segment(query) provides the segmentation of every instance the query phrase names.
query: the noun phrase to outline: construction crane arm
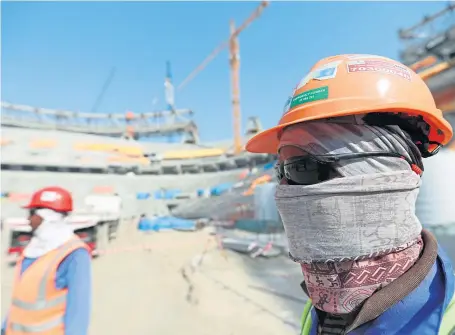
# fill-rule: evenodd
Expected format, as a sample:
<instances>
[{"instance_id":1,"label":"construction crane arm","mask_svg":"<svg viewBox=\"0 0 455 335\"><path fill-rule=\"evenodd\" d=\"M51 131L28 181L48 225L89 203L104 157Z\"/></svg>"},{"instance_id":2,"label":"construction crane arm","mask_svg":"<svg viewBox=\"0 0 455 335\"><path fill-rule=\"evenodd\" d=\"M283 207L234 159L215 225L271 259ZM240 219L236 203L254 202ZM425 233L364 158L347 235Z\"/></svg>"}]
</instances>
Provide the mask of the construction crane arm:
<instances>
[{"instance_id":1,"label":"construction crane arm","mask_svg":"<svg viewBox=\"0 0 455 335\"><path fill-rule=\"evenodd\" d=\"M269 5L269 1L262 1L261 3L256 9L250 16L250 17L245 20L236 30L231 38L237 36L255 20L260 16L265 8Z\"/></svg>"},{"instance_id":2,"label":"construction crane arm","mask_svg":"<svg viewBox=\"0 0 455 335\"><path fill-rule=\"evenodd\" d=\"M230 39L236 37L256 19L262 14L263 9L269 5L269 1L262 1L260 5L256 9L250 16L250 17L243 22L241 26L239 26L236 30L231 36L229 40L227 40L222 43L217 47L205 58L201 64L197 67L178 85L177 90L181 90L198 74L222 51L230 45Z\"/></svg>"},{"instance_id":3,"label":"construction crane arm","mask_svg":"<svg viewBox=\"0 0 455 335\"><path fill-rule=\"evenodd\" d=\"M229 46L229 41L224 41L224 42L214 49L211 54L204 59L202 63L191 72L178 86L177 89L180 90L184 87L200 72L222 51L228 46Z\"/></svg>"}]
</instances>

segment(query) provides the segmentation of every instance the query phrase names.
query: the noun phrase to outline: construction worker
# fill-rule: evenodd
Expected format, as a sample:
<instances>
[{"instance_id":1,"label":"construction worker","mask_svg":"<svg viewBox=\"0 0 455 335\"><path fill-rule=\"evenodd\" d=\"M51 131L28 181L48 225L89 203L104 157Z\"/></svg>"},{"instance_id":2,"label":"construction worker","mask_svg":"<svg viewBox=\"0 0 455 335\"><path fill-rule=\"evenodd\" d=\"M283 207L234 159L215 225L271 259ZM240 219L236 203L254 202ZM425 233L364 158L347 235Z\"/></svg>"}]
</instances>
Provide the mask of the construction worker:
<instances>
[{"instance_id":1,"label":"construction worker","mask_svg":"<svg viewBox=\"0 0 455 335\"><path fill-rule=\"evenodd\" d=\"M415 203L424 169L422 159L436 154L441 146L449 142L453 134L451 126L436 107L432 94L421 78L407 67L391 59L372 55L341 55L324 59L318 62L296 87L288 100L278 125L254 136L247 144L247 150L256 153L278 154L276 173L279 180L275 195L276 204L286 230L291 258L301 266L304 280L301 286L309 298L302 316L302 335L349 334L392 334L446 335L455 329L454 278L452 265L432 234L423 229L415 214Z\"/></svg>"},{"instance_id":2,"label":"construction worker","mask_svg":"<svg viewBox=\"0 0 455 335\"><path fill-rule=\"evenodd\" d=\"M30 202L26 207L29 211L29 219L33 237L25 248L16 265L16 275L12 297L11 306L2 328L2 334L11 335L39 334L44 335L86 335L88 330L91 301L91 257L89 249L74 233L70 225L66 223L65 218L73 208L71 193L59 187L46 187L34 193Z\"/></svg>"}]
</instances>

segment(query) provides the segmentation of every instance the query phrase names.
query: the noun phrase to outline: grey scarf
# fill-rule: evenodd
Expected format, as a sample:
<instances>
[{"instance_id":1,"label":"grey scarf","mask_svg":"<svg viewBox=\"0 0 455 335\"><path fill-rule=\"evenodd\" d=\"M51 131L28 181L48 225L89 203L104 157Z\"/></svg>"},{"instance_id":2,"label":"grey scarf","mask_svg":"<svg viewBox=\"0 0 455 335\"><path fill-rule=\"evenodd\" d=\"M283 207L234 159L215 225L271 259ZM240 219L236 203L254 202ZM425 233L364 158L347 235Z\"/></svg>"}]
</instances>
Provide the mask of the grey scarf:
<instances>
[{"instance_id":1,"label":"grey scarf","mask_svg":"<svg viewBox=\"0 0 455 335\"><path fill-rule=\"evenodd\" d=\"M336 170L344 177L309 186L291 185L279 185L276 190L276 203L284 224L289 243L290 253L297 261L306 263L313 262L342 261L374 256L390 252L420 236L422 227L415 214L415 204L420 185L420 177L412 171L408 163L404 159L389 157L375 157L366 159L350 160L341 163ZM350 123L311 122L296 125L286 129L281 138L280 147L290 145L299 147L303 151L315 154L325 154L363 152L386 150L396 152L408 157L407 148L391 134L382 128Z\"/></svg>"}]
</instances>

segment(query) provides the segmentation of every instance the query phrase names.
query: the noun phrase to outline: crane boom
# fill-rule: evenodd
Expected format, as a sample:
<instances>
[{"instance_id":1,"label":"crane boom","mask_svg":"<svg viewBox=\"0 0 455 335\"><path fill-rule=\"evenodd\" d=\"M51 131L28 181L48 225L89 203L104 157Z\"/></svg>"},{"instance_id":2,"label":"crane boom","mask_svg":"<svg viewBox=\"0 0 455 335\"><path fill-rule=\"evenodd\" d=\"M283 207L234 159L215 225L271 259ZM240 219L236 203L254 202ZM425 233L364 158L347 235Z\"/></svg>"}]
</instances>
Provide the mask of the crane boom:
<instances>
[{"instance_id":1,"label":"crane boom","mask_svg":"<svg viewBox=\"0 0 455 335\"><path fill-rule=\"evenodd\" d=\"M114 77L116 72L116 67L113 67L110 72L105 82L104 82L100 92L97 97L92 107L91 112L93 113L97 112L97 110L102 101L102 100Z\"/></svg>"},{"instance_id":2,"label":"crane boom","mask_svg":"<svg viewBox=\"0 0 455 335\"><path fill-rule=\"evenodd\" d=\"M256 9L235 31L231 35L229 39L223 42L218 46L204 59L202 63L198 66L178 85L177 89L180 90L182 89L195 77L222 51L227 48L230 44L230 39L234 36L236 37L247 27L256 19L260 16L264 8L269 5L269 1L262 1L260 5Z\"/></svg>"},{"instance_id":3,"label":"crane boom","mask_svg":"<svg viewBox=\"0 0 455 335\"><path fill-rule=\"evenodd\" d=\"M251 15L232 33L231 38L234 36L236 37L255 20L260 16L265 8L269 5L269 1L262 1L261 3Z\"/></svg>"},{"instance_id":4,"label":"crane boom","mask_svg":"<svg viewBox=\"0 0 455 335\"><path fill-rule=\"evenodd\" d=\"M214 49L211 54L205 58L201 64L197 67L179 84L177 88L179 90L183 89L191 80L209 64L215 57L229 45L229 41L224 41L224 42Z\"/></svg>"},{"instance_id":5,"label":"crane boom","mask_svg":"<svg viewBox=\"0 0 455 335\"><path fill-rule=\"evenodd\" d=\"M233 113L233 125L234 153L239 154L243 149L241 127L240 91L239 71L240 67L238 35L251 24L255 20L259 18L265 8L269 5L269 1L262 1L252 14L237 28L232 20L230 24L230 38L222 43L217 47L205 58L201 64L197 67L178 85L177 89L180 90L188 84L193 79L222 51L229 46L230 52L231 82Z\"/></svg>"}]
</instances>

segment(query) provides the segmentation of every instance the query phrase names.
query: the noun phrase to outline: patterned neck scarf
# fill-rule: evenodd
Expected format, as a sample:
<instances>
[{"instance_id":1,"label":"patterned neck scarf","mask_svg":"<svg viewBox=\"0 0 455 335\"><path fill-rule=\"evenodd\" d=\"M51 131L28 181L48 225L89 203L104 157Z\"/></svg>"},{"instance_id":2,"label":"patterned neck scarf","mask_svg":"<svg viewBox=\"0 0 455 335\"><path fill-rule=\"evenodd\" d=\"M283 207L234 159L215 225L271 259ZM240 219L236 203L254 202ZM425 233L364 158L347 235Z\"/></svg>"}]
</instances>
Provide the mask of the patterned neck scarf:
<instances>
[{"instance_id":1,"label":"patterned neck scarf","mask_svg":"<svg viewBox=\"0 0 455 335\"><path fill-rule=\"evenodd\" d=\"M418 259L423 246L420 235L422 227L415 214L415 203L420 185L420 178L404 159L389 157L373 157L341 162L336 168L341 177L312 185L288 185L281 183L276 190L276 203L284 224L289 243L292 258L301 265L309 295L317 309L335 315L345 315L355 312L368 297L406 272ZM380 127L342 122L331 120L299 124L288 128L282 134L280 147L291 146L313 155L387 151L398 153L409 159L408 148L399 131L394 134Z\"/></svg>"},{"instance_id":2,"label":"patterned neck scarf","mask_svg":"<svg viewBox=\"0 0 455 335\"><path fill-rule=\"evenodd\" d=\"M390 253L384 255L362 260L330 263L319 263L301 264L307 289L314 306L320 310L330 313L337 314L346 314L355 311L365 299L369 298L372 294L396 279L408 270L418 259L423 246L423 242L420 236L418 239L408 243Z\"/></svg>"}]
</instances>

